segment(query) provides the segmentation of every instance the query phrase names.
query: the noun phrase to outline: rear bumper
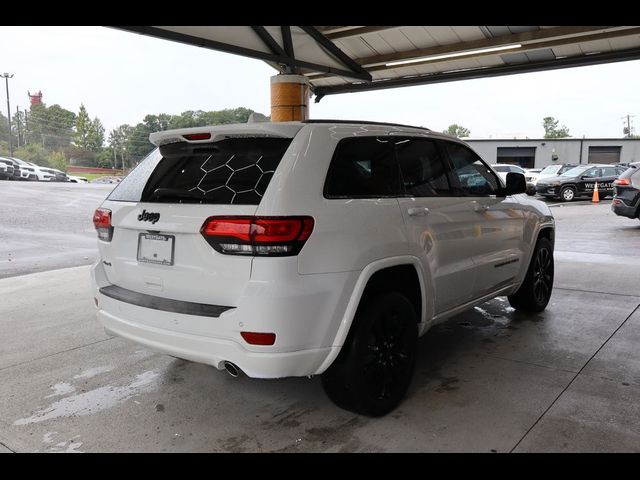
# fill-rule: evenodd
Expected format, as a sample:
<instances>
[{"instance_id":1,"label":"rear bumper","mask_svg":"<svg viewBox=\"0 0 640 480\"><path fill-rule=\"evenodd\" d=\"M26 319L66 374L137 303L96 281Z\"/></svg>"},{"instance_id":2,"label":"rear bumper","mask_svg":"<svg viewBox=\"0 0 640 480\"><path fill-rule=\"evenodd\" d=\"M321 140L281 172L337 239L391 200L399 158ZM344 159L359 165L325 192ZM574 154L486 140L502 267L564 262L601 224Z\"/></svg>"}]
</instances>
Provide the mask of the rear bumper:
<instances>
[{"instance_id":1,"label":"rear bumper","mask_svg":"<svg viewBox=\"0 0 640 480\"><path fill-rule=\"evenodd\" d=\"M618 199L614 199L611 205L611 209L615 214L629 218L638 218L638 206L628 206Z\"/></svg>"},{"instance_id":2,"label":"rear bumper","mask_svg":"<svg viewBox=\"0 0 640 480\"><path fill-rule=\"evenodd\" d=\"M222 370L225 360L234 363L250 378L276 378L320 374L324 369L325 360L341 347L334 342L359 272L348 272L312 275L297 275L297 260L293 258L290 265L296 269L296 273L271 282L266 281L267 271L276 268L260 268L254 265L252 280L233 307L221 312L218 316L195 314L151 308L103 293L110 286L101 262L91 268L95 297L98 301L97 317L107 332L128 339L157 351L181 358L212 365ZM241 337L241 332L276 333L276 343L271 346L250 345Z\"/></svg>"},{"instance_id":3,"label":"rear bumper","mask_svg":"<svg viewBox=\"0 0 640 480\"><path fill-rule=\"evenodd\" d=\"M127 320L110 313L101 308L98 312L98 318L107 333L125 338L159 352L200 363L212 365L219 369L223 369L225 360L234 363L249 377L258 378L277 378L293 376L303 376L315 374L334 348L325 348L279 353L260 353L248 351L239 343L227 339L207 337L157 328ZM99 304L103 305L102 298Z\"/></svg>"}]
</instances>

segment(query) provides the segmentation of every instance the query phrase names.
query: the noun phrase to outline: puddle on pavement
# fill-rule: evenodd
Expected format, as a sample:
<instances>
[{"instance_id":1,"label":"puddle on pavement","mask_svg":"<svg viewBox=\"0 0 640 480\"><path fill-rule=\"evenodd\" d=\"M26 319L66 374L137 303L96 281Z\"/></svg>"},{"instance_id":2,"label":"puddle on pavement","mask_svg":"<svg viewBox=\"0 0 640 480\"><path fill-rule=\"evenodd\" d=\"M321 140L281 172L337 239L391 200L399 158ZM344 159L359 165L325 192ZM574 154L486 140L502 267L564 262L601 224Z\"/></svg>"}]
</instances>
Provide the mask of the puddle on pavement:
<instances>
[{"instance_id":1,"label":"puddle on pavement","mask_svg":"<svg viewBox=\"0 0 640 480\"><path fill-rule=\"evenodd\" d=\"M76 388L68 383L58 383L51 387L54 392L51 394L44 397L49 398L64 395L75 392Z\"/></svg>"},{"instance_id":2,"label":"puddle on pavement","mask_svg":"<svg viewBox=\"0 0 640 480\"><path fill-rule=\"evenodd\" d=\"M138 394L150 391L155 387L160 374L156 371L148 371L136 376L135 380L128 385L116 386L109 385L86 392L69 396L55 402L48 407L37 412L30 417L16 420L12 425L24 425L36 423L61 417L65 417L94 414L98 412L115 406Z\"/></svg>"}]
</instances>

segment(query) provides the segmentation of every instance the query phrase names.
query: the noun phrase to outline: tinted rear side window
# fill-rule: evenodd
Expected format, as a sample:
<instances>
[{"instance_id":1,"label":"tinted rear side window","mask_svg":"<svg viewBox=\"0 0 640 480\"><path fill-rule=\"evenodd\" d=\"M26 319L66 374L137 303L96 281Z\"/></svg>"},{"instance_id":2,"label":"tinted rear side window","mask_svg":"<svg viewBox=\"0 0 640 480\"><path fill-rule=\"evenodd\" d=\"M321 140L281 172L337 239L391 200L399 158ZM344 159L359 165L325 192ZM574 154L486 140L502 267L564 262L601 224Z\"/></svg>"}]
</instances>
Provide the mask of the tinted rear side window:
<instances>
[{"instance_id":1,"label":"tinted rear side window","mask_svg":"<svg viewBox=\"0 0 640 480\"><path fill-rule=\"evenodd\" d=\"M356 137L341 140L336 149L330 165L325 184L324 193L326 198L370 198L400 195L401 187L399 170L394 153L394 140L388 137Z\"/></svg>"},{"instance_id":2,"label":"tinted rear side window","mask_svg":"<svg viewBox=\"0 0 640 480\"><path fill-rule=\"evenodd\" d=\"M164 203L239 204L258 205L279 163L292 140L288 138L229 138L224 140L208 144L175 143L160 147L157 160L152 159L153 154L125 178L108 199L112 200L135 201ZM124 184L132 177L129 185Z\"/></svg>"},{"instance_id":3,"label":"tinted rear side window","mask_svg":"<svg viewBox=\"0 0 640 480\"><path fill-rule=\"evenodd\" d=\"M450 195L449 183L441 155L434 141L425 139L410 138L396 142L395 146L405 191L408 195L420 197L446 196Z\"/></svg>"}]
</instances>

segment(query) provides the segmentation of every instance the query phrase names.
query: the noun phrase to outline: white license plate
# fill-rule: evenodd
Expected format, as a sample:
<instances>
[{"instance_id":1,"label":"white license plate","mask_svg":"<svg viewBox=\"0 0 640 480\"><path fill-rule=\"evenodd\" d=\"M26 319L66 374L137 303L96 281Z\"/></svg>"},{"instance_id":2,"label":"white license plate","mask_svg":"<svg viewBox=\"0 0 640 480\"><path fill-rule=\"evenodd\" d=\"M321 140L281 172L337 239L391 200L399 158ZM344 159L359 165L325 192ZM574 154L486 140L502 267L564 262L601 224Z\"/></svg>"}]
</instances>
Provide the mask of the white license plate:
<instances>
[{"instance_id":1,"label":"white license plate","mask_svg":"<svg viewBox=\"0 0 640 480\"><path fill-rule=\"evenodd\" d=\"M145 233L140 233L139 238L137 254L137 261L142 262L151 263L172 266L174 263L174 245L175 237L172 235L168 235Z\"/></svg>"}]
</instances>

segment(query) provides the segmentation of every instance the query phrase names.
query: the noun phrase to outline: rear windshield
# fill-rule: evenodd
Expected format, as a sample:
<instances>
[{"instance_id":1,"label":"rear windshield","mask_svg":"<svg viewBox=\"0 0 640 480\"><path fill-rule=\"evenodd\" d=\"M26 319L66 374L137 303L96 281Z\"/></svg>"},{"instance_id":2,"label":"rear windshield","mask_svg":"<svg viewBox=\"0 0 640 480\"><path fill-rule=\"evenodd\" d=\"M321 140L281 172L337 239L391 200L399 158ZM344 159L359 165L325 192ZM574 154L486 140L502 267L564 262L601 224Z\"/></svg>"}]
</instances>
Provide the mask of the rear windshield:
<instances>
[{"instance_id":1,"label":"rear windshield","mask_svg":"<svg viewBox=\"0 0 640 480\"><path fill-rule=\"evenodd\" d=\"M153 152L134 169L114 190L108 199L118 201L166 203L235 204L258 205L281 159L292 140L291 138L254 138L238 137L207 144L176 143L163 146Z\"/></svg>"},{"instance_id":2,"label":"rear windshield","mask_svg":"<svg viewBox=\"0 0 640 480\"><path fill-rule=\"evenodd\" d=\"M629 178L638 172L640 172L640 163L633 163L628 166L628 167L620 176L619 178Z\"/></svg>"}]
</instances>

